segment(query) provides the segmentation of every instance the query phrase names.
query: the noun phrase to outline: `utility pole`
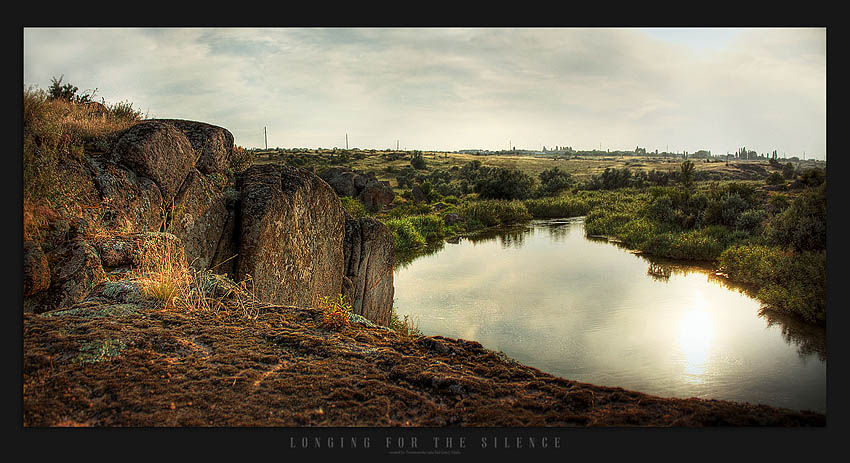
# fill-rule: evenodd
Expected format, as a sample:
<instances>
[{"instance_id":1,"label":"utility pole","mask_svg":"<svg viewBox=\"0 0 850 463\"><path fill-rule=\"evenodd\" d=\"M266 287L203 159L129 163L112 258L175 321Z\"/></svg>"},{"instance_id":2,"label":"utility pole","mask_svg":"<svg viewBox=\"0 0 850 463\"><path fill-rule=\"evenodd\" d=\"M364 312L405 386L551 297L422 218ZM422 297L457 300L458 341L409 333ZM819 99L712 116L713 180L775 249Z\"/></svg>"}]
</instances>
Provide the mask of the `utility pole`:
<instances>
[{"instance_id":1,"label":"utility pole","mask_svg":"<svg viewBox=\"0 0 850 463\"><path fill-rule=\"evenodd\" d=\"M398 152L399 148L399 141L397 138L397 147L396 149Z\"/></svg>"},{"instance_id":2,"label":"utility pole","mask_svg":"<svg viewBox=\"0 0 850 463\"><path fill-rule=\"evenodd\" d=\"M266 151L268 149L267 136L267 127L264 126L264 139L265 147Z\"/></svg>"},{"instance_id":3,"label":"utility pole","mask_svg":"<svg viewBox=\"0 0 850 463\"><path fill-rule=\"evenodd\" d=\"M346 149L348 149L348 137L346 132L345 136L346 144Z\"/></svg>"}]
</instances>

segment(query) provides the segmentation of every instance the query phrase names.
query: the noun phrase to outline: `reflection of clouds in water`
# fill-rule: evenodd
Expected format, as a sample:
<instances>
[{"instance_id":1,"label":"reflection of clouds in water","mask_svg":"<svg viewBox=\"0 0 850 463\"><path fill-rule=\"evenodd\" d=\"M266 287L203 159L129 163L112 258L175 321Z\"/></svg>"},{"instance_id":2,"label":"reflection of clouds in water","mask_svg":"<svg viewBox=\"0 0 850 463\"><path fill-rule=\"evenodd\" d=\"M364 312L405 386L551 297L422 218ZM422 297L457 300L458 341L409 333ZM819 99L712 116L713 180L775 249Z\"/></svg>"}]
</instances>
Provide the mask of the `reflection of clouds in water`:
<instances>
[{"instance_id":1,"label":"reflection of clouds in water","mask_svg":"<svg viewBox=\"0 0 850 463\"><path fill-rule=\"evenodd\" d=\"M439 254L422 257L395 279L399 313L418 313L425 333L480 341L488 349L501 350L517 360L560 376L581 373L587 381L609 378L613 387L630 384L669 395L714 397L731 387L742 387L740 375L752 374L752 381L777 381L789 385L787 378L799 374L790 364L787 371L766 366L785 353L797 357L787 344L796 343L799 353L818 351L815 343L801 340L805 333L776 317L763 316L770 326L777 324L783 329L764 330L764 321L755 317L759 304L746 296L744 289L715 274L711 266L637 256L604 240L587 240L582 225L554 224L490 232L485 236L472 239L462 238L458 245L447 245ZM653 273L667 283L662 285L652 282Z\"/></svg>"}]
</instances>

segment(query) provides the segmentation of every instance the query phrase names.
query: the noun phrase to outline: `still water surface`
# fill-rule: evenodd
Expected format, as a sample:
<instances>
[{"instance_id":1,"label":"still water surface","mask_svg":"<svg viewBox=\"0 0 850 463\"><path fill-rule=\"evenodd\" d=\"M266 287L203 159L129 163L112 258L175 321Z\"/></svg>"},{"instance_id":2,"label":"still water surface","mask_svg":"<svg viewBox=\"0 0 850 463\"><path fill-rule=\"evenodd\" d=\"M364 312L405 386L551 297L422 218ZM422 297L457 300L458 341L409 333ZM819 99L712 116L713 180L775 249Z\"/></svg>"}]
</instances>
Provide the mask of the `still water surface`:
<instances>
[{"instance_id":1,"label":"still water surface","mask_svg":"<svg viewBox=\"0 0 850 463\"><path fill-rule=\"evenodd\" d=\"M464 239L396 268L394 279L397 312L415 318L423 334L475 340L492 350L502 351L517 361L567 379L634 390L665 397L693 397L732 400L826 413L826 359L824 331L775 314L761 312L759 302L717 276L710 268L648 259L603 240L585 238L583 218L542 221L475 239Z\"/></svg>"}]
</instances>

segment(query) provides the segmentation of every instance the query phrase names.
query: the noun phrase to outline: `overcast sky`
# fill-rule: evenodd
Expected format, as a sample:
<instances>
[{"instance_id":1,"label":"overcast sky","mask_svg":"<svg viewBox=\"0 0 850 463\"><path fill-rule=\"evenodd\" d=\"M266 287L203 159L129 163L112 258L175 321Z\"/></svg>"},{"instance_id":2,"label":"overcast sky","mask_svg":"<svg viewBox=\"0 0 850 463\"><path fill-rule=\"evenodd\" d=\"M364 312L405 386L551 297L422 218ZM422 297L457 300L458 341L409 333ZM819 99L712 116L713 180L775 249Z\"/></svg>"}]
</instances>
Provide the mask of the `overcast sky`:
<instances>
[{"instance_id":1,"label":"overcast sky","mask_svg":"<svg viewBox=\"0 0 850 463\"><path fill-rule=\"evenodd\" d=\"M110 103L128 101L151 117L199 120L228 128L242 147L263 147L263 127L267 125L269 147L344 147L347 132L350 146L368 149L400 148L446 150L471 149L535 149L570 146L576 149L634 149L636 145L650 150L735 152L739 147L826 159L826 29L418 29L338 29L293 28L279 29L67 29L25 28L24 33L24 85L47 89L55 75L85 91L97 88L96 98Z\"/></svg>"}]
</instances>

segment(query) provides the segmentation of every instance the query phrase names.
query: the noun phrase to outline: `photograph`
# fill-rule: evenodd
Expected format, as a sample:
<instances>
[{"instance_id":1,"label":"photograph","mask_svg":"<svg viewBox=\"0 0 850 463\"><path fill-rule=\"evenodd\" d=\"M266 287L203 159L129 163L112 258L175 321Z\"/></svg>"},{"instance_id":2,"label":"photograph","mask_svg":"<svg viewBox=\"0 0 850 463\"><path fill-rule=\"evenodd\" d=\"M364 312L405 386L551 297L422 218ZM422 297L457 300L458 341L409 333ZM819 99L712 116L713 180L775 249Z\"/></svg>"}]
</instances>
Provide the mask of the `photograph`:
<instances>
[{"instance_id":1,"label":"photograph","mask_svg":"<svg viewBox=\"0 0 850 463\"><path fill-rule=\"evenodd\" d=\"M21 385L18 427L35 438L49 429L74 441L78 428L154 430L191 429L214 436L235 430L267 436L285 453L339 451L402 456L512 452L563 455L582 441L644 429L655 439L696 430L814 429L809 438L827 429L827 27L433 27L413 26L169 27L39 26L22 26L21 189L22 242Z\"/></svg>"}]
</instances>

